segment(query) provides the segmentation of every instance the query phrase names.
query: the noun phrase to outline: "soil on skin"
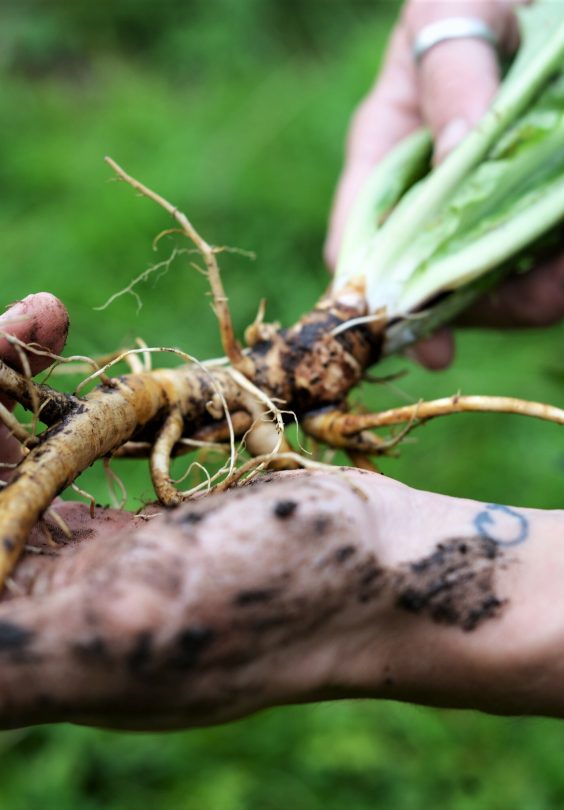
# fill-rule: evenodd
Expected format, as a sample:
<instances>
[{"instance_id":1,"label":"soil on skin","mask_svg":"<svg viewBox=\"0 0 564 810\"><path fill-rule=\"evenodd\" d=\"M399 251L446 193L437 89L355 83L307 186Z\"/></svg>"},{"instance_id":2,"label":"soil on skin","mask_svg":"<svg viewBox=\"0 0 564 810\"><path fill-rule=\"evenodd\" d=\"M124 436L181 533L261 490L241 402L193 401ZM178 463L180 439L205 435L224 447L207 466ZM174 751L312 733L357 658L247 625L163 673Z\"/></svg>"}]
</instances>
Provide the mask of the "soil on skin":
<instances>
[{"instance_id":1,"label":"soil on skin","mask_svg":"<svg viewBox=\"0 0 564 810\"><path fill-rule=\"evenodd\" d=\"M411 612L427 614L435 621L459 626L466 631L471 631L484 621L499 614L503 601L495 594L495 573L502 552L493 540L477 537L451 540L438 544L433 554L418 561L407 564L397 576L397 607Z\"/></svg>"}]
</instances>

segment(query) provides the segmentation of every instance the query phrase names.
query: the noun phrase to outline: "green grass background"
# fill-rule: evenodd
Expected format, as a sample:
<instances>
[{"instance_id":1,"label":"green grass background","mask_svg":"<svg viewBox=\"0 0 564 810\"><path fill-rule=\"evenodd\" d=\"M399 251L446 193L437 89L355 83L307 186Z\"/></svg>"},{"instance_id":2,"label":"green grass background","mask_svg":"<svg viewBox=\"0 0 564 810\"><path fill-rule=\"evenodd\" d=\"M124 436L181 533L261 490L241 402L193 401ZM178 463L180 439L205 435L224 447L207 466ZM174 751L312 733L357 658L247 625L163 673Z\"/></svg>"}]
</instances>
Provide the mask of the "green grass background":
<instances>
[{"instance_id":1,"label":"green grass background","mask_svg":"<svg viewBox=\"0 0 564 810\"><path fill-rule=\"evenodd\" d=\"M94 309L152 263L166 259L177 243L171 237L152 252L152 236L170 225L164 213L126 187L112 182L102 159L107 153L184 210L209 241L256 251L254 262L235 253L222 256L223 273L238 331L253 319L260 297L268 298L267 318L289 323L314 302L328 280L320 257L330 199L339 170L346 127L352 108L371 84L399 4L361 0L163 0L103 0L99 2L22 0L0 10L0 259L5 303L44 288L63 298L71 313L70 353L102 354L142 336L150 345L176 346L203 359L221 351L204 280L181 255L166 274L139 287L143 310L127 295L102 313ZM162 735L128 735L62 726L0 734L0 806L3 810L159 807L192 810L422 808L555 808L564 805L563 725L548 720L491 718L479 714L429 710L386 703L350 702L274 710L223 728ZM416 487L491 501L551 508L563 506L564 447L556 427L510 417L462 416L426 425L398 458L385 461L384 472ZM399 357L385 362L381 373L410 370L395 386L365 386L356 398L374 409L455 392L517 395L564 405L563 327L529 333L460 332L456 364L446 372L432 374ZM126 462L122 465L133 505L150 495L143 464ZM97 470L83 475L83 484L107 502L107 494Z\"/></svg>"}]
</instances>

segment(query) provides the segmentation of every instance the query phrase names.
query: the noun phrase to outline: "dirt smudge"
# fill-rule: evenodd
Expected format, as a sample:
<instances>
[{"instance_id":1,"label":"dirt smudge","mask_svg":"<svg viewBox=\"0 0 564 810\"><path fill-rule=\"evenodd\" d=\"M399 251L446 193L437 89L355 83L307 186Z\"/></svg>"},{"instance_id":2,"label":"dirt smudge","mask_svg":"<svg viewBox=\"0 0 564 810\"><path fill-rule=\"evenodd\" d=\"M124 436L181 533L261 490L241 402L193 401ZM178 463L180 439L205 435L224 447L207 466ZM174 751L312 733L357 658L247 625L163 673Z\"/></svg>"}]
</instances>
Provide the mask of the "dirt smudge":
<instances>
[{"instance_id":1,"label":"dirt smudge","mask_svg":"<svg viewBox=\"0 0 564 810\"><path fill-rule=\"evenodd\" d=\"M412 613L428 615L433 621L461 627L464 631L472 631L485 620L498 616L504 603L497 595L495 589L495 574L499 559L503 553L493 541L486 538L476 537L450 540L438 544L432 554L417 561L403 565L395 577L396 607Z\"/></svg>"}]
</instances>

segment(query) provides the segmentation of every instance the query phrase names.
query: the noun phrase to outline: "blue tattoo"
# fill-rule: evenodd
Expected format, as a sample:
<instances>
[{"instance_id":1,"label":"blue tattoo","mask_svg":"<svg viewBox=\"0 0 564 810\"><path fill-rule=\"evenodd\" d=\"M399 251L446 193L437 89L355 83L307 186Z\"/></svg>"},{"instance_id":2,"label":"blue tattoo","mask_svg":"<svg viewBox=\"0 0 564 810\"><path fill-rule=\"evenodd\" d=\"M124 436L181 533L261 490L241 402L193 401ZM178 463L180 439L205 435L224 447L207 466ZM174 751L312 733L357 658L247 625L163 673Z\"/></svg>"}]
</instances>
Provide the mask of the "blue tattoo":
<instances>
[{"instance_id":1,"label":"blue tattoo","mask_svg":"<svg viewBox=\"0 0 564 810\"><path fill-rule=\"evenodd\" d=\"M474 518L474 525L480 536L491 540L501 546L513 546L524 542L529 534L529 522L522 514L504 505L490 504Z\"/></svg>"}]
</instances>

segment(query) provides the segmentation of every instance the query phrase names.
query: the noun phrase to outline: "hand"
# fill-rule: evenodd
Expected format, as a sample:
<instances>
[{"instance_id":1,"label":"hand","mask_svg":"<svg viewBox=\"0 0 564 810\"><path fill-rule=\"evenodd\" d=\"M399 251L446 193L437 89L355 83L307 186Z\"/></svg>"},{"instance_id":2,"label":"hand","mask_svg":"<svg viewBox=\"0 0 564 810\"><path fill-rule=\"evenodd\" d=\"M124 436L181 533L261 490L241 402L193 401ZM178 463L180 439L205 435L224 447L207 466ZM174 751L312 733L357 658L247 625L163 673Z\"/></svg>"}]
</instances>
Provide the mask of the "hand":
<instances>
[{"instance_id":1,"label":"hand","mask_svg":"<svg viewBox=\"0 0 564 810\"><path fill-rule=\"evenodd\" d=\"M94 521L80 504L57 505L57 510L74 533L70 542L46 519L56 546L39 527L30 539L30 547L0 605L0 728L52 721L67 721L134 729L170 729L224 722L271 705L331 697L333 688L353 689L342 661L360 620L364 632L373 621L383 631L389 600L381 600L373 500L361 498L356 488L362 475L351 470L349 482L343 476L290 473L224 495L206 498L158 516L134 516L113 510L97 509ZM374 652L371 664L384 668L380 653Z\"/></svg>"},{"instance_id":2,"label":"hand","mask_svg":"<svg viewBox=\"0 0 564 810\"><path fill-rule=\"evenodd\" d=\"M330 682L326 663L335 655L329 619L342 604L351 576L338 576L347 555L346 543L367 532L367 513L352 515L348 526L334 524L334 507L318 502L324 493L330 505L336 494L342 507L351 510L358 497L337 479L299 485L292 479L275 483L267 493L259 486L190 504L172 514L150 506L140 516L96 506L93 519L86 505L58 500L54 507L73 537L69 540L49 510L32 532L24 556L0 597L0 728L63 720L131 728L172 728L226 721L268 705L320 695ZM39 343L57 354L62 350L69 322L63 305L45 292L19 302L0 318L0 327L25 343ZM301 541L308 531L326 535L322 551L328 558L328 572L313 575L320 550L304 548ZM0 456L4 463L19 460L19 446L3 426ZM6 340L0 342L0 359L21 368L21 357ZM26 357L33 374L48 365L49 360L30 353ZM370 566L373 552L365 552L365 566Z\"/></svg>"},{"instance_id":3,"label":"hand","mask_svg":"<svg viewBox=\"0 0 564 810\"><path fill-rule=\"evenodd\" d=\"M56 548L37 530L9 590L0 604L0 728L63 721L130 729L174 729L226 722L272 705L351 697L379 697L516 714L564 714L562 676L564 554L558 552L564 513L506 509L417 492L375 474L345 470L334 473L280 473L255 484L149 518L99 508L93 521L83 506L68 503L62 515L74 534L71 542L59 533Z\"/></svg>"},{"instance_id":4,"label":"hand","mask_svg":"<svg viewBox=\"0 0 564 810\"><path fill-rule=\"evenodd\" d=\"M512 2L508 0L408 0L399 23L393 34L383 69L375 86L356 112L349 135L346 160L335 197L326 248L326 257L330 267L334 267L345 221L352 203L370 170L395 144L424 123L431 128L435 142L434 160L439 163L481 118L493 98L499 82L499 73L496 55L491 45L476 39L442 42L426 53L418 67L412 56L412 44L420 29L436 20L454 16L468 16L482 18L496 33L505 52L512 53L518 47L518 31ZM559 256L521 277L512 279L485 297L464 315L463 322L468 325L508 328L551 325L564 317L564 256ZM437 369L449 366L454 354L454 339L450 329L442 329L430 338L417 345L417 358L430 369Z\"/></svg>"}]
</instances>

